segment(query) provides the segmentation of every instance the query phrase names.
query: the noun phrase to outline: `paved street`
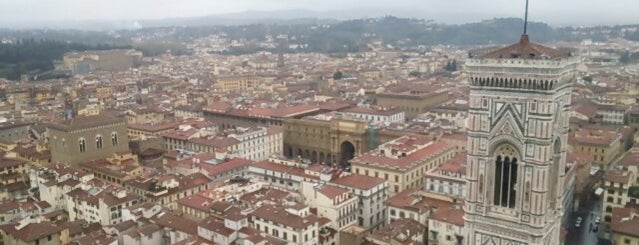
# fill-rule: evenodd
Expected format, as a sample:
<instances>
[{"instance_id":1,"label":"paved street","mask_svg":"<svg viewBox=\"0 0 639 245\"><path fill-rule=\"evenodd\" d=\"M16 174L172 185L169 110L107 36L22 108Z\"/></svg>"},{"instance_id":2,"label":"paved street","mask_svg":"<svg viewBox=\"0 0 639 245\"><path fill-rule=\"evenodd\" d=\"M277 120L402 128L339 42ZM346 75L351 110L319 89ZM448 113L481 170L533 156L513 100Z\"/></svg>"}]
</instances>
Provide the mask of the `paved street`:
<instances>
[{"instance_id":1,"label":"paved street","mask_svg":"<svg viewBox=\"0 0 639 245\"><path fill-rule=\"evenodd\" d=\"M595 217L599 216L599 205L597 204L597 200L591 200L593 201L584 202L581 209L577 212L572 215L569 219L568 236L567 234L565 245L601 245L608 244L607 241L598 241L597 233L592 231L592 227L594 227L594 223ZM575 222L578 216L583 218L580 229L575 227Z\"/></svg>"}]
</instances>

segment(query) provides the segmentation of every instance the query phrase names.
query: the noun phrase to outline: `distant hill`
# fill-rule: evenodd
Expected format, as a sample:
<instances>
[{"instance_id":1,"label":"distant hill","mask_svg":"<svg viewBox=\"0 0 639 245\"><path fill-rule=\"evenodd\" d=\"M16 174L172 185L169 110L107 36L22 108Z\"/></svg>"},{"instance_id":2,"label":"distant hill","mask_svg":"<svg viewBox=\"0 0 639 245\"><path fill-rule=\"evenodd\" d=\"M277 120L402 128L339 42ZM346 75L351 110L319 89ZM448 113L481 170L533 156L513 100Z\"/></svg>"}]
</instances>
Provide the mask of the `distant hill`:
<instances>
[{"instance_id":1,"label":"distant hill","mask_svg":"<svg viewBox=\"0 0 639 245\"><path fill-rule=\"evenodd\" d=\"M295 18L301 16L312 16L312 13L281 13L291 19L282 18L270 21L262 18L268 15L255 12L252 16L238 15L231 15L156 21L134 23L139 28L106 31L64 30L41 29L37 30L20 30L0 29L0 77L16 78L23 74L36 70L45 71L52 68L52 61L60 58L63 53L70 50L99 49L107 49L114 46L123 47L133 47L143 51L147 55L156 55L170 49L179 55L189 53L181 43L223 32L229 39L240 40L247 40L248 45L227 50L223 54L241 54L276 50L263 48L256 42L265 40L267 35L276 36L283 34L293 38L287 42L303 47L286 52L311 52L336 53L366 51L371 41L378 41L401 50L423 51L433 45L495 45L511 43L517 41L522 31L523 21L517 18L497 18L480 22L455 25L440 24L430 20L399 18L391 16L340 21L328 19ZM557 41L580 41L586 39L600 41L612 38L625 38L629 40L639 41L639 25L613 26L603 26L583 28L564 27L554 28L545 23L531 22L528 28L532 41L541 43ZM232 26L219 23L234 23ZM18 40L36 40L26 42Z\"/></svg>"},{"instance_id":2,"label":"distant hill","mask_svg":"<svg viewBox=\"0 0 639 245\"><path fill-rule=\"evenodd\" d=\"M214 25L219 26L233 26L258 24L300 25L337 23L339 20L330 18L322 17L323 15L317 12L299 9L301 10L262 11L249 11L236 13L183 18L174 18L154 20L144 20L136 21L143 27L156 27L179 26L187 27L210 26Z\"/></svg>"}]
</instances>

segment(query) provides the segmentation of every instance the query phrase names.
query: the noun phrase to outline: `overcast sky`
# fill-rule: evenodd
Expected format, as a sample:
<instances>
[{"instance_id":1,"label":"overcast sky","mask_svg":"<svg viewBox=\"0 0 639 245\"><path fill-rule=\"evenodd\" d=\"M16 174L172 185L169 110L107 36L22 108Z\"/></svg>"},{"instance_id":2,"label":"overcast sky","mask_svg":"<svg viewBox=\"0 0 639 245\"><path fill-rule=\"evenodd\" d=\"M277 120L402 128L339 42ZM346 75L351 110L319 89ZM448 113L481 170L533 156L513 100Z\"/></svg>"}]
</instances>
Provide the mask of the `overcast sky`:
<instances>
[{"instance_id":1,"label":"overcast sky","mask_svg":"<svg viewBox=\"0 0 639 245\"><path fill-rule=\"evenodd\" d=\"M388 14L403 17L413 17L436 20L441 22L460 23L496 17L523 17L524 0L0 0L0 22L29 22L99 20L125 20L156 19L178 17L189 17L250 11L263 11L301 9L330 13L338 12L345 13L353 13L353 18L367 17L375 17ZM585 25L608 24L639 23L639 0L530 0L531 20L544 22L554 25Z\"/></svg>"}]
</instances>

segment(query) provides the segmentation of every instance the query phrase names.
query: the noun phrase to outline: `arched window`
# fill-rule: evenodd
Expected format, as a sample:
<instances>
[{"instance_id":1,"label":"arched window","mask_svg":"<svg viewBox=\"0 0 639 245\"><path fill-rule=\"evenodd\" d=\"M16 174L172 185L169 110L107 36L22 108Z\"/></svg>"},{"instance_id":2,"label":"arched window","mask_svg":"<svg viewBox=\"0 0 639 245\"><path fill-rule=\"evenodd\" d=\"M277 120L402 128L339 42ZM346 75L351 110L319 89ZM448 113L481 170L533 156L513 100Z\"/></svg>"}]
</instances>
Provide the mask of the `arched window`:
<instances>
[{"instance_id":1,"label":"arched window","mask_svg":"<svg viewBox=\"0 0 639 245\"><path fill-rule=\"evenodd\" d=\"M64 138L61 140L62 148L65 149L66 147L66 140Z\"/></svg>"},{"instance_id":2,"label":"arched window","mask_svg":"<svg viewBox=\"0 0 639 245\"><path fill-rule=\"evenodd\" d=\"M518 157L514 148L510 145L501 145L495 152L496 156L494 174L494 190L493 203L499 206L511 208L515 208L516 196L516 187L518 172Z\"/></svg>"},{"instance_id":3,"label":"arched window","mask_svg":"<svg viewBox=\"0 0 639 245\"><path fill-rule=\"evenodd\" d=\"M78 141L79 149L80 152L86 152L86 140L84 138L80 138Z\"/></svg>"},{"instance_id":4,"label":"arched window","mask_svg":"<svg viewBox=\"0 0 639 245\"><path fill-rule=\"evenodd\" d=\"M118 137L116 132L112 132L111 135L112 146L117 146L118 144Z\"/></svg>"},{"instance_id":5,"label":"arched window","mask_svg":"<svg viewBox=\"0 0 639 245\"><path fill-rule=\"evenodd\" d=\"M96 141L96 147L97 149L101 149L103 146L103 142L102 137L101 135L97 135L95 139Z\"/></svg>"}]
</instances>

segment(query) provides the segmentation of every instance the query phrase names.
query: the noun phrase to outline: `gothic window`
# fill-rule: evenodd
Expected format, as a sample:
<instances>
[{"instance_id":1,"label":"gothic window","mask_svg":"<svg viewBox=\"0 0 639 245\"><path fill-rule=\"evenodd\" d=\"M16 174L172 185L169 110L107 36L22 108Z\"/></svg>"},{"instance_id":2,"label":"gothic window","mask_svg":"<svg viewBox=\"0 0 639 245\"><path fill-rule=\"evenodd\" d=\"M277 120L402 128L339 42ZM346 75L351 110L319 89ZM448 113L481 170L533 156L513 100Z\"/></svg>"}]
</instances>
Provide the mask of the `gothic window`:
<instances>
[{"instance_id":1,"label":"gothic window","mask_svg":"<svg viewBox=\"0 0 639 245\"><path fill-rule=\"evenodd\" d=\"M499 206L511 208L515 208L516 196L516 187L518 172L518 159L513 147L509 145L503 145L497 149L496 153L494 175L494 190L493 203Z\"/></svg>"},{"instance_id":2,"label":"gothic window","mask_svg":"<svg viewBox=\"0 0 639 245\"><path fill-rule=\"evenodd\" d=\"M103 142L102 137L101 135L97 135L95 139L96 141L96 147L97 149L101 149L103 146Z\"/></svg>"},{"instance_id":3,"label":"gothic window","mask_svg":"<svg viewBox=\"0 0 639 245\"><path fill-rule=\"evenodd\" d=\"M86 152L86 140L84 138L80 138L78 141L79 149L80 152Z\"/></svg>"},{"instance_id":4,"label":"gothic window","mask_svg":"<svg viewBox=\"0 0 639 245\"><path fill-rule=\"evenodd\" d=\"M118 144L118 136L116 132L112 132L111 135L112 146L117 146Z\"/></svg>"}]
</instances>

